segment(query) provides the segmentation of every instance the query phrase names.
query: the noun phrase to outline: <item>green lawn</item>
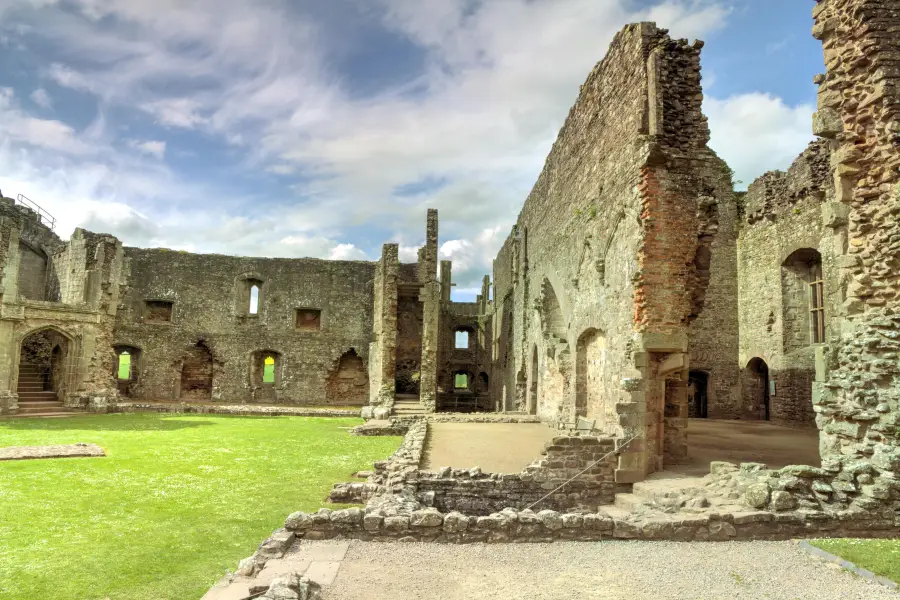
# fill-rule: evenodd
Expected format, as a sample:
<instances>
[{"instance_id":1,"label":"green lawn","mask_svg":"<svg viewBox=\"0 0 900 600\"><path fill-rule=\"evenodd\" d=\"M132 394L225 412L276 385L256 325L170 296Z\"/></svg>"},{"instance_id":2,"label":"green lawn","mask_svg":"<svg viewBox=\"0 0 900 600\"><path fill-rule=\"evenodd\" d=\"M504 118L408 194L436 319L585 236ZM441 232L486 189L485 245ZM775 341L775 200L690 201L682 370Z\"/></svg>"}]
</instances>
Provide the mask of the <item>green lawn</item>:
<instances>
[{"instance_id":1,"label":"green lawn","mask_svg":"<svg viewBox=\"0 0 900 600\"><path fill-rule=\"evenodd\" d=\"M857 539L824 539L810 541L810 544L853 563L859 567L900 583L900 539L889 540Z\"/></svg>"},{"instance_id":2,"label":"green lawn","mask_svg":"<svg viewBox=\"0 0 900 600\"><path fill-rule=\"evenodd\" d=\"M359 437L347 435L347 428L361 422L357 419L286 417L267 418L138 414L114 414L55 419L0 420L0 446L86 442L101 445L107 457L10 461L0 462L0 598L7 600L196 600L241 558L247 557L293 511L319 508L334 482L347 480L352 473L390 455L402 440L397 437Z\"/></svg>"}]
</instances>

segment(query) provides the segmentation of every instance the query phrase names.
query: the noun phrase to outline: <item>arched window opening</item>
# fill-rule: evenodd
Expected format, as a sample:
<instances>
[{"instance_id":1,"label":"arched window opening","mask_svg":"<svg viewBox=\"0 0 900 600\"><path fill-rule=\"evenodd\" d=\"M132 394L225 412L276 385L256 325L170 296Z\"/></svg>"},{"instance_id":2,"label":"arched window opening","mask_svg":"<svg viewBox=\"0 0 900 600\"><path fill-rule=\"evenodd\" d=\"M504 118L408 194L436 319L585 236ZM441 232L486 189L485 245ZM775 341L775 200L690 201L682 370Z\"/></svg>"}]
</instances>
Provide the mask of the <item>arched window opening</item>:
<instances>
[{"instance_id":1,"label":"arched window opening","mask_svg":"<svg viewBox=\"0 0 900 600\"><path fill-rule=\"evenodd\" d=\"M805 248L794 251L782 264L781 274L782 300L783 312L782 317L784 352L790 352L815 344L824 343L826 334L824 286L821 255L816 249Z\"/></svg>"},{"instance_id":2,"label":"arched window opening","mask_svg":"<svg viewBox=\"0 0 900 600\"><path fill-rule=\"evenodd\" d=\"M128 351L124 351L119 354L118 359L117 378L121 381L127 381L131 379L132 371L131 355Z\"/></svg>"},{"instance_id":3,"label":"arched window opening","mask_svg":"<svg viewBox=\"0 0 900 600\"><path fill-rule=\"evenodd\" d=\"M254 284L250 287L249 306L249 314L254 315L258 314L259 304L259 285Z\"/></svg>"},{"instance_id":4,"label":"arched window opening","mask_svg":"<svg viewBox=\"0 0 900 600\"><path fill-rule=\"evenodd\" d=\"M272 356L268 356L264 359L263 380L263 384L275 384L275 358Z\"/></svg>"}]
</instances>

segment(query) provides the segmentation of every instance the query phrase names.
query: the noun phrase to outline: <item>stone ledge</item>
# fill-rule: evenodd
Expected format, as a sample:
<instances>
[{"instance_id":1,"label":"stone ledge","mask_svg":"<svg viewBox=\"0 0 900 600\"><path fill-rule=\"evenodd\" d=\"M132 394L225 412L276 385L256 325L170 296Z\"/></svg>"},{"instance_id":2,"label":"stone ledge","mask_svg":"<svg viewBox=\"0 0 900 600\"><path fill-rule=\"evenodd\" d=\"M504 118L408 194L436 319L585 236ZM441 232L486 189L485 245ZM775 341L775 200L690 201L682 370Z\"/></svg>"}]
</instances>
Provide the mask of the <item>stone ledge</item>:
<instances>
[{"instance_id":1,"label":"stone ledge","mask_svg":"<svg viewBox=\"0 0 900 600\"><path fill-rule=\"evenodd\" d=\"M84 457L100 457L105 456L104 450L95 444L77 443L76 444L37 446L19 446L0 448L0 461L15 460Z\"/></svg>"},{"instance_id":2,"label":"stone ledge","mask_svg":"<svg viewBox=\"0 0 900 600\"><path fill-rule=\"evenodd\" d=\"M168 413L233 415L248 416L305 416L328 417L358 417L359 411L354 409L277 406L247 405L220 405L185 403L158 403L120 402L109 406L108 412L123 413L149 412Z\"/></svg>"}]
</instances>

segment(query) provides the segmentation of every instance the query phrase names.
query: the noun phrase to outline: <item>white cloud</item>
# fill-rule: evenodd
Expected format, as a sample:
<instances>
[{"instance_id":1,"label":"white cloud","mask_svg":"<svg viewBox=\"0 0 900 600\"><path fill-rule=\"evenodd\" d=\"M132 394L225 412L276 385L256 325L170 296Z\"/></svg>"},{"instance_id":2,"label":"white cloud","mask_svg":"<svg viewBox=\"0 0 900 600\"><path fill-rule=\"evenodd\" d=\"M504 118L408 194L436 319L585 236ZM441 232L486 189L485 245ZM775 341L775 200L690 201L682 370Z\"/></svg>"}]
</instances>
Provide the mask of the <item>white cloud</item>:
<instances>
[{"instance_id":1,"label":"white cloud","mask_svg":"<svg viewBox=\"0 0 900 600\"><path fill-rule=\"evenodd\" d=\"M159 159L163 159L166 151L166 141L150 140L144 141L136 140L132 140L128 142L130 146L146 154L154 156Z\"/></svg>"},{"instance_id":2,"label":"white cloud","mask_svg":"<svg viewBox=\"0 0 900 600\"><path fill-rule=\"evenodd\" d=\"M188 239L200 249L268 255L360 256L363 250L341 237L345 227L360 226L396 231L403 261L415 261L425 206L439 207L444 252L455 260L455 277L462 285L479 281L509 230L587 73L605 54L611 37L627 22L656 19L676 37L700 36L724 24L727 0L658 0L655 5L637 11L629 0L514 0L473 3L469 0L381 0L359 4L368 16L421 48L425 67L394 86L361 96L333 70L333 58L354 38L327 32L299 4L271 0L160 0L152 3L129 0L69 0L70 10L48 9L31 13L35 32L65 49L65 63L51 64L45 74L57 84L96 95L100 106L137 107L165 128L178 128L191 135L212 135L243 155L248 171L303 178L297 187L306 200L300 207L289 197L278 206L278 218L242 220L216 204L204 205L191 196L192 213L172 206L173 175L160 164L150 166L137 160L113 179L111 169L90 186L73 163L65 175L70 184L82 186L85 195L133 206L146 204L169 224L185 218L192 224L141 235ZM396 195L395 189L430 180L442 182L413 195ZM133 148L161 158L166 149L161 140L157 146ZM61 123L54 135L61 141L74 133ZM162 173L148 189L137 184Z\"/></svg>"},{"instance_id":3,"label":"white cloud","mask_svg":"<svg viewBox=\"0 0 900 600\"><path fill-rule=\"evenodd\" d=\"M52 100L46 90L42 88L40 88L33 91L30 97L37 105L43 108L48 109L52 107Z\"/></svg>"},{"instance_id":4,"label":"white cloud","mask_svg":"<svg viewBox=\"0 0 900 600\"><path fill-rule=\"evenodd\" d=\"M761 93L751 93L729 97L723 100L707 97L704 103L704 111L708 117L711 131L710 145L729 165L735 172L735 178L743 182L743 188L768 170L785 170L813 139L811 116L815 109L810 105L789 106L780 98Z\"/></svg>"},{"instance_id":5,"label":"white cloud","mask_svg":"<svg viewBox=\"0 0 900 600\"><path fill-rule=\"evenodd\" d=\"M338 245L331 249L328 256L329 259L338 260L368 260L367 255L353 244L348 243L338 244Z\"/></svg>"}]
</instances>

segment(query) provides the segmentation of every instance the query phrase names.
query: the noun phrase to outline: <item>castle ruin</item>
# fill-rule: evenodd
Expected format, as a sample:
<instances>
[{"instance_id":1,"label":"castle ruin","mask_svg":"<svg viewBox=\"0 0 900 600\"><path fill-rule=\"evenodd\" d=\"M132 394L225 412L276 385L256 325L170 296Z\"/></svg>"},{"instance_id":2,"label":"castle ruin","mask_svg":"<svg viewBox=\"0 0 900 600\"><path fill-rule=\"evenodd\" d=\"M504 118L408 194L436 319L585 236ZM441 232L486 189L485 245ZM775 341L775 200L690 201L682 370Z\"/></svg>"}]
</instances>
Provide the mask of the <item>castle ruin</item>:
<instances>
[{"instance_id":1,"label":"castle ruin","mask_svg":"<svg viewBox=\"0 0 900 600\"><path fill-rule=\"evenodd\" d=\"M629 24L614 39L606 56L590 73L475 303L451 301L452 264L438 259L438 212L427 212L425 242L415 263L400 263L397 244L385 244L378 262L236 257L125 247L114 236L77 229L66 243L53 232L53 219L22 197L0 202L0 415L112 410L131 402L361 407L366 419L413 418L440 412L522 413L552 424L588 419L597 431L620 444L611 471L615 484L633 484L685 457L690 446L689 418L764 420L799 427L818 427L822 463L866 463L886 477L900 477L900 44L898 8L889 0L820 0L814 10L814 36L823 43L827 72L814 77L819 89L814 141L785 172L765 173L744 193L734 192L730 168L708 147L709 131L702 109L700 43L673 39L652 23Z\"/></svg>"}]
</instances>

